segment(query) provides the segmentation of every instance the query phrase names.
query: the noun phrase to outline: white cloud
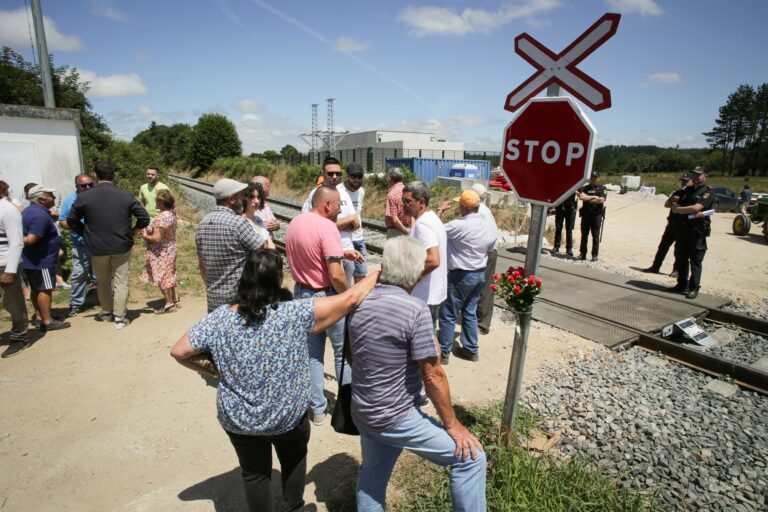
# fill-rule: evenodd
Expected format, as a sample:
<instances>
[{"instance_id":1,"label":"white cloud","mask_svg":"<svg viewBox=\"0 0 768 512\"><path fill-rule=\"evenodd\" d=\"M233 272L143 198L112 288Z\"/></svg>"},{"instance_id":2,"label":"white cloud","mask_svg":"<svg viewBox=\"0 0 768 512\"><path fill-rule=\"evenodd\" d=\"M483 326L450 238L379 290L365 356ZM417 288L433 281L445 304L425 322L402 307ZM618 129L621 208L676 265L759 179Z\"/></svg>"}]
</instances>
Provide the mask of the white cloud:
<instances>
[{"instance_id":1,"label":"white cloud","mask_svg":"<svg viewBox=\"0 0 768 512\"><path fill-rule=\"evenodd\" d=\"M145 105L140 105L142 106L139 106L136 112L138 115L146 119L149 119L155 116L155 112L153 108Z\"/></svg>"},{"instance_id":2,"label":"white cloud","mask_svg":"<svg viewBox=\"0 0 768 512\"><path fill-rule=\"evenodd\" d=\"M462 36L472 33L488 33L517 19L524 19L530 22L539 22L534 18L538 14L545 13L561 5L560 0L526 0L517 4L502 5L495 11L467 8L460 13L448 8L431 6L417 7L407 7L401 10L398 19L411 27L409 33L414 36L420 37L431 35L443 35Z\"/></svg>"},{"instance_id":3,"label":"white cloud","mask_svg":"<svg viewBox=\"0 0 768 512\"><path fill-rule=\"evenodd\" d=\"M94 98L107 97L144 95L148 94L148 89L139 75L134 73L128 74L120 74L105 76L98 76L95 72L87 70L81 69L78 70L82 81L90 83L87 95Z\"/></svg>"},{"instance_id":4,"label":"white cloud","mask_svg":"<svg viewBox=\"0 0 768 512\"><path fill-rule=\"evenodd\" d=\"M260 112L264 109L264 105L260 102L248 99L243 98L235 101L232 105L235 109L243 113L250 114L255 114Z\"/></svg>"},{"instance_id":5,"label":"white cloud","mask_svg":"<svg viewBox=\"0 0 768 512\"><path fill-rule=\"evenodd\" d=\"M282 116L269 113L263 116L250 113L246 113L239 119L234 121L239 136L243 144L244 153L261 152L270 149L278 151L288 143L299 148L298 134L307 131L307 127L296 124Z\"/></svg>"},{"instance_id":6,"label":"white cloud","mask_svg":"<svg viewBox=\"0 0 768 512\"><path fill-rule=\"evenodd\" d=\"M637 13L646 16L657 16L663 13L662 8L657 4L655 0L606 0L606 3L612 8L624 14L630 14Z\"/></svg>"},{"instance_id":7,"label":"white cloud","mask_svg":"<svg viewBox=\"0 0 768 512\"><path fill-rule=\"evenodd\" d=\"M9 46L19 51L24 51L30 47L30 37L34 38L34 32L31 14L25 7L10 11L0 11L0 35L3 45ZM63 35L58 29L54 21L48 17L44 16L44 25L46 36L46 41L49 52L66 51L79 51L86 50L86 46L78 36Z\"/></svg>"},{"instance_id":8,"label":"white cloud","mask_svg":"<svg viewBox=\"0 0 768 512\"><path fill-rule=\"evenodd\" d=\"M364 41L359 41L349 37L341 36L332 45L334 49L343 53L350 53L363 51L371 47L371 43Z\"/></svg>"},{"instance_id":9,"label":"white cloud","mask_svg":"<svg viewBox=\"0 0 768 512\"><path fill-rule=\"evenodd\" d=\"M93 5L90 12L94 15L121 22L126 22L130 21L130 17L126 14L113 7L102 2Z\"/></svg>"},{"instance_id":10,"label":"white cloud","mask_svg":"<svg viewBox=\"0 0 768 512\"><path fill-rule=\"evenodd\" d=\"M660 73L655 73L649 76L649 81L653 83L661 84L666 85L673 85L682 82L682 77L678 73L674 72L658 72Z\"/></svg>"}]
</instances>

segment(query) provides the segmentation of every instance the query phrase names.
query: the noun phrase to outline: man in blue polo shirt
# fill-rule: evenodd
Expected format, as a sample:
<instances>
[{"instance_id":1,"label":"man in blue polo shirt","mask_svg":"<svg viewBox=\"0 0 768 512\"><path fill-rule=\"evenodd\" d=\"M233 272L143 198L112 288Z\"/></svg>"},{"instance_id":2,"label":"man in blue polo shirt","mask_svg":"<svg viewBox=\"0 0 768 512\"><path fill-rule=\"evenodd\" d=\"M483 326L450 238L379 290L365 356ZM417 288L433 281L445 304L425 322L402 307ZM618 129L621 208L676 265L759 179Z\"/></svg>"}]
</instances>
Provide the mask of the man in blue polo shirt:
<instances>
[{"instance_id":1,"label":"man in blue polo shirt","mask_svg":"<svg viewBox=\"0 0 768 512\"><path fill-rule=\"evenodd\" d=\"M89 282L94 283L91 258L86 249L84 236L70 229L67 218L72 207L78 195L93 188L95 184L90 176L86 174L81 174L75 177L76 191L65 198L62 204L59 219L60 227L70 230L72 243L72 273L70 277L71 291L69 317L77 316L84 306Z\"/></svg>"},{"instance_id":2,"label":"man in blue polo shirt","mask_svg":"<svg viewBox=\"0 0 768 512\"><path fill-rule=\"evenodd\" d=\"M31 300L41 320L39 327L41 332L62 329L70 327L69 323L52 319L51 313L52 293L56 283L55 269L59 250L61 246L61 238L49 211L55 204L55 189L40 185L36 185L29 190L28 197L30 204L22 214L22 220L24 239L24 248L22 252L22 265L31 288Z\"/></svg>"}]
</instances>

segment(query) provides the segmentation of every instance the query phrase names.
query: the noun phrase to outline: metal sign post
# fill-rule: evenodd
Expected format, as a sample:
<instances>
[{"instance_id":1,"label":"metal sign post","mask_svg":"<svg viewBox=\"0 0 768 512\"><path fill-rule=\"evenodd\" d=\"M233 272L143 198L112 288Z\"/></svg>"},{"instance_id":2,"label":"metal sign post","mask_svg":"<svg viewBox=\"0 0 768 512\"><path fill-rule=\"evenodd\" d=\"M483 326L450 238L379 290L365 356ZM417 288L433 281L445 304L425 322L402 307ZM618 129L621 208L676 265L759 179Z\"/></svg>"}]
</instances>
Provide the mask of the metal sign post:
<instances>
[{"instance_id":1,"label":"metal sign post","mask_svg":"<svg viewBox=\"0 0 768 512\"><path fill-rule=\"evenodd\" d=\"M607 13L598 20L559 54L555 54L528 34L521 34L515 40L515 51L538 70L507 96L504 109L511 111L524 107L519 116L509 124L505 130L501 164L502 172L519 199L531 202L531 218L525 263L525 275L537 275L545 230L547 208L556 204L573 191L591 172L594 130L591 123L570 100L580 120L566 129L569 150L563 166L546 166L558 162L561 155L561 146L548 129L543 130L524 115L534 101L533 97L547 86L547 97L559 96L561 86L596 111L611 107L611 91L576 67L580 62L616 33L620 18L619 14ZM508 444L513 435L533 305L527 311L516 311L517 322L506 391L501 429ZM568 180L564 194L552 194L548 184ZM580 144L578 132L583 132L582 127L589 133L588 143ZM522 158L521 143L527 147L526 158ZM534 148L541 148L540 156L536 160ZM580 172L576 167L576 158L580 158ZM549 138L540 137L545 131Z\"/></svg>"}]
</instances>

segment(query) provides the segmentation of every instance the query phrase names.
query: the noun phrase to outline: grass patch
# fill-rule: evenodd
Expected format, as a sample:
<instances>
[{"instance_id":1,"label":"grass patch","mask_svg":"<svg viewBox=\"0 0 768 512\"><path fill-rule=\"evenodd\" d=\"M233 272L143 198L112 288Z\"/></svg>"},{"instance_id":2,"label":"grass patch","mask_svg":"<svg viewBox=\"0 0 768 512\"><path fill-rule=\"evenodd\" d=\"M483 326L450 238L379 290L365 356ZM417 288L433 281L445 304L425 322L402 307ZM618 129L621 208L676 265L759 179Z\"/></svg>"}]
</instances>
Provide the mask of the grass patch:
<instances>
[{"instance_id":1,"label":"grass patch","mask_svg":"<svg viewBox=\"0 0 768 512\"><path fill-rule=\"evenodd\" d=\"M591 461L582 457L575 457L565 461L557 460L553 456L534 453L517 446L505 449L499 426L503 407L499 401L487 406L467 409L456 407L460 419L478 438L485 448L488 459L487 494L488 510L509 512L516 511L546 512L559 511L639 511L652 510L652 499L640 491L622 487L617 480L601 475ZM390 499L393 510L433 512L451 510L448 470L436 466L408 453L403 456L396 467L390 488ZM537 429L541 420L529 410L522 407L515 426L518 436L525 438Z\"/></svg>"}]
</instances>

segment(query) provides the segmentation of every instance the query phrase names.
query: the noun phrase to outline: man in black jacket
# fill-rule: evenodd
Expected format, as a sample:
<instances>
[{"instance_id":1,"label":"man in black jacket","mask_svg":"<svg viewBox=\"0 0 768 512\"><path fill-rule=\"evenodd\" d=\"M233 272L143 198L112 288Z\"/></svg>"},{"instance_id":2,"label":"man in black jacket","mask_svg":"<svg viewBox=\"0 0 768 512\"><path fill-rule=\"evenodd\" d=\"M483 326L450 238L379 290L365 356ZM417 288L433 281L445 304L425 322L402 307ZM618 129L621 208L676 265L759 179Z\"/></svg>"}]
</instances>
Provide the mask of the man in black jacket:
<instances>
[{"instance_id":1,"label":"man in black jacket","mask_svg":"<svg viewBox=\"0 0 768 512\"><path fill-rule=\"evenodd\" d=\"M96 317L97 321L114 321L116 329L122 329L130 323L127 317L128 281L131 252L135 234L149 224L150 218L146 210L132 194L117 187L112 182L116 171L109 161L100 161L94 166L98 183L95 187L80 194L73 205L67 218L68 225L78 234L85 235L86 247L92 258L93 267L98 283L98 296L102 311ZM136 223L132 227L132 217L136 217Z\"/></svg>"}]
</instances>

